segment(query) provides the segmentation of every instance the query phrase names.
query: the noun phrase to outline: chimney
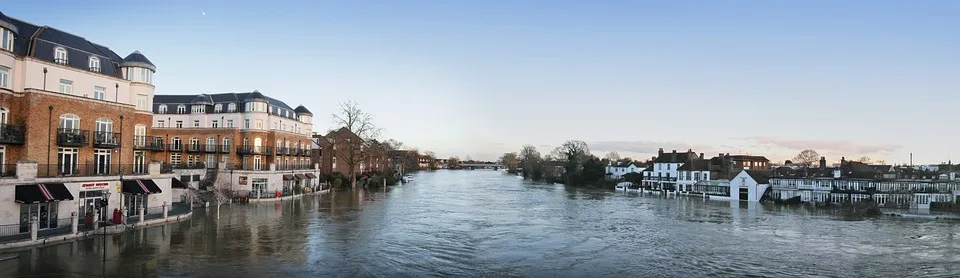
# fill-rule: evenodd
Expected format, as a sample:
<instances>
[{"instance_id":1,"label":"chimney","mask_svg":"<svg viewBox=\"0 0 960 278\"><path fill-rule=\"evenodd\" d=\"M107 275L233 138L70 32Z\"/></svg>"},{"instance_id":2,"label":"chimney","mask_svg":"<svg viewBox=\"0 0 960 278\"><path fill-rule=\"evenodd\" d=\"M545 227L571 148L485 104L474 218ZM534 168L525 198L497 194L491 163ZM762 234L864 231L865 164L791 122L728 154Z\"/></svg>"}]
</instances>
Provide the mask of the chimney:
<instances>
[{"instance_id":1,"label":"chimney","mask_svg":"<svg viewBox=\"0 0 960 278\"><path fill-rule=\"evenodd\" d=\"M663 148L659 148L658 155L658 156L663 155L664 151L663 152Z\"/></svg>"},{"instance_id":2,"label":"chimney","mask_svg":"<svg viewBox=\"0 0 960 278\"><path fill-rule=\"evenodd\" d=\"M820 162L819 168L824 169L826 166L826 162L825 157L821 157Z\"/></svg>"},{"instance_id":3,"label":"chimney","mask_svg":"<svg viewBox=\"0 0 960 278\"><path fill-rule=\"evenodd\" d=\"M671 155L671 160L672 162L676 162L677 160L677 154L675 150L674 150Z\"/></svg>"},{"instance_id":4,"label":"chimney","mask_svg":"<svg viewBox=\"0 0 960 278\"><path fill-rule=\"evenodd\" d=\"M725 153L725 156L730 156L730 154L729 153Z\"/></svg>"},{"instance_id":5,"label":"chimney","mask_svg":"<svg viewBox=\"0 0 960 278\"><path fill-rule=\"evenodd\" d=\"M672 153L675 154L676 154L676 150L672 150Z\"/></svg>"},{"instance_id":6,"label":"chimney","mask_svg":"<svg viewBox=\"0 0 960 278\"><path fill-rule=\"evenodd\" d=\"M704 159L704 153L699 153L699 157L700 159Z\"/></svg>"},{"instance_id":7,"label":"chimney","mask_svg":"<svg viewBox=\"0 0 960 278\"><path fill-rule=\"evenodd\" d=\"M688 153L692 153L692 149L688 149Z\"/></svg>"}]
</instances>

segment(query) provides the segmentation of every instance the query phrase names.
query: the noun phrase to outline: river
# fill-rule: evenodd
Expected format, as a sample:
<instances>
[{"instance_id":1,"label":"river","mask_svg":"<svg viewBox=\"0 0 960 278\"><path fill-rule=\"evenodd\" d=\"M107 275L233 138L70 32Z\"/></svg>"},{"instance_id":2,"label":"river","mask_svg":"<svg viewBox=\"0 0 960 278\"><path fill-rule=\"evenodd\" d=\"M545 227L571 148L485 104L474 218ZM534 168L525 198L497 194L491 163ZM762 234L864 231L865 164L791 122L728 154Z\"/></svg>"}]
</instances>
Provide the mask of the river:
<instances>
[{"instance_id":1,"label":"river","mask_svg":"<svg viewBox=\"0 0 960 278\"><path fill-rule=\"evenodd\" d=\"M0 263L0 277L84 277L105 275L112 277L373 277L442 276L473 277L612 277L797 276L924 276L960 276L960 223L889 218L857 219L803 208L740 204L684 197L670 198L611 191L579 189L529 182L496 171L471 171L442 171L418 173L413 183L380 191L348 190L272 204L226 205L219 208L197 209L190 220L107 237L107 262L102 262L101 237L19 252L20 258Z\"/></svg>"}]
</instances>

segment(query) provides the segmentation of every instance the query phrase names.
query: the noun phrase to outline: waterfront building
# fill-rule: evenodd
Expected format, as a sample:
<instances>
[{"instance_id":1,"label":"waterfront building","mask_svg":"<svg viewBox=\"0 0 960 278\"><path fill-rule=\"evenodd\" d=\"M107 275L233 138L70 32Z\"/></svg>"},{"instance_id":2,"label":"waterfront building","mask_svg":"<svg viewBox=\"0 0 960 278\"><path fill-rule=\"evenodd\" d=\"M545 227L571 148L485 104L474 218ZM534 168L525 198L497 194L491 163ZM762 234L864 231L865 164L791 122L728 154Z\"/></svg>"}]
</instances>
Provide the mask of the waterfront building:
<instances>
[{"instance_id":1,"label":"waterfront building","mask_svg":"<svg viewBox=\"0 0 960 278\"><path fill-rule=\"evenodd\" d=\"M30 231L31 220L37 222L40 230L62 229L71 218L82 218L81 226L91 226L93 222L107 220L114 209L121 209L125 216L139 215L144 208L149 213L169 210L172 202L171 174L162 172L159 164L149 162L154 150L138 144L138 140L151 135L152 103L155 89L152 77L158 68L138 50L122 57L107 47L53 27L32 24L0 14L0 228L0 238Z\"/></svg>"},{"instance_id":2,"label":"waterfront building","mask_svg":"<svg viewBox=\"0 0 960 278\"><path fill-rule=\"evenodd\" d=\"M645 167L635 162L611 162L605 169L606 175L614 178L619 179L624 175L628 173L636 173L640 174L644 171Z\"/></svg>"},{"instance_id":3,"label":"waterfront building","mask_svg":"<svg viewBox=\"0 0 960 278\"><path fill-rule=\"evenodd\" d=\"M658 156L653 161L651 167L643 171L643 186L651 188L673 190L676 188L679 171L680 166L693 160L702 159L702 153L699 157L691 149L684 153L677 153L676 149L669 153L665 153L661 147L658 152Z\"/></svg>"},{"instance_id":4,"label":"waterfront building","mask_svg":"<svg viewBox=\"0 0 960 278\"><path fill-rule=\"evenodd\" d=\"M241 197L260 198L275 197L278 192L284 195L292 195L296 188L314 188L318 183L319 168L311 161L312 113L302 105L292 108L284 102L267 96L255 90L251 92L183 95L156 95L153 99L152 136L136 142L160 151L153 152L153 159L164 162L179 177L176 182L181 182L192 188L206 189L210 186L215 186L218 195L232 195Z\"/></svg>"}]
</instances>

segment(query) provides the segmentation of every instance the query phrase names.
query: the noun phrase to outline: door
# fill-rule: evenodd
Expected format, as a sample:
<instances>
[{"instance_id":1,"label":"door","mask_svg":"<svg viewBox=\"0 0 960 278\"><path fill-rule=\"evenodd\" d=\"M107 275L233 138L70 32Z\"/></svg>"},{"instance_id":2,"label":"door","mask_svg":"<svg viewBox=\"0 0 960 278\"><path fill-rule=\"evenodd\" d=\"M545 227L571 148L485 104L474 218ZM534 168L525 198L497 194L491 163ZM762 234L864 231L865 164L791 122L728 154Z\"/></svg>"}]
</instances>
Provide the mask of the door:
<instances>
[{"instance_id":1,"label":"door","mask_svg":"<svg viewBox=\"0 0 960 278\"><path fill-rule=\"evenodd\" d=\"M134 160L133 173L139 174L146 173L145 168L145 153L142 151L135 151L134 154Z\"/></svg>"},{"instance_id":2,"label":"door","mask_svg":"<svg viewBox=\"0 0 960 278\"><path fill-rule=\"evenodd\" d=\"M124 204L126 208L128 217L139 216L139 208L144 208L144 209L148 208L147 195L126 195Z\"/></svg>"},{"instance_id":3,"label":"door","mask_svg":"<svg viewBox=\"0 0 960 278\"><path fill-rule=\"evenodd\" d=\"M111 156L111 150L95 150L95 175L106 175L110 174Z\"/></svg>"}]
</instances>

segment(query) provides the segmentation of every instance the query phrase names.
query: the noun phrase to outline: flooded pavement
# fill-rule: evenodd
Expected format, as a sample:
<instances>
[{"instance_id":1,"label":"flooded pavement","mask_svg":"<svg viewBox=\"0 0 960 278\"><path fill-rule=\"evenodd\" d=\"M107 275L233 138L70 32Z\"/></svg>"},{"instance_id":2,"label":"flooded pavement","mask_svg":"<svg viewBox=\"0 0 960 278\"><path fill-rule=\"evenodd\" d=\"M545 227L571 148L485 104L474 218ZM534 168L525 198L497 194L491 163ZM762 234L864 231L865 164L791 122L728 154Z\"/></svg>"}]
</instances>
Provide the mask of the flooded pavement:
<instances>
[{"instance_id":1,"label":"flooded pavement","mask_svg":"<svg viewBox=\"0 0 960 278\"><path fill-rule=\"evenodd\" d=\"M697 198L667 198L601 190L581 190L524 181L497 171L427 171L416 175L414 183L381 191L348 190L273 204L226 205L219 208L197 209L191 220L106 237L107 262L103 263L102 237L18 252L19 258L0 262L0 277L84 277L105 275L112 277L296 277L365 276L382 277L423 276L621 277L652 276L686 277L755 275L764 276L957 276L960 272L960 222L902 220L897 218L857 219L806 209L707 201Z\"/></svg>"}]
</instances>

